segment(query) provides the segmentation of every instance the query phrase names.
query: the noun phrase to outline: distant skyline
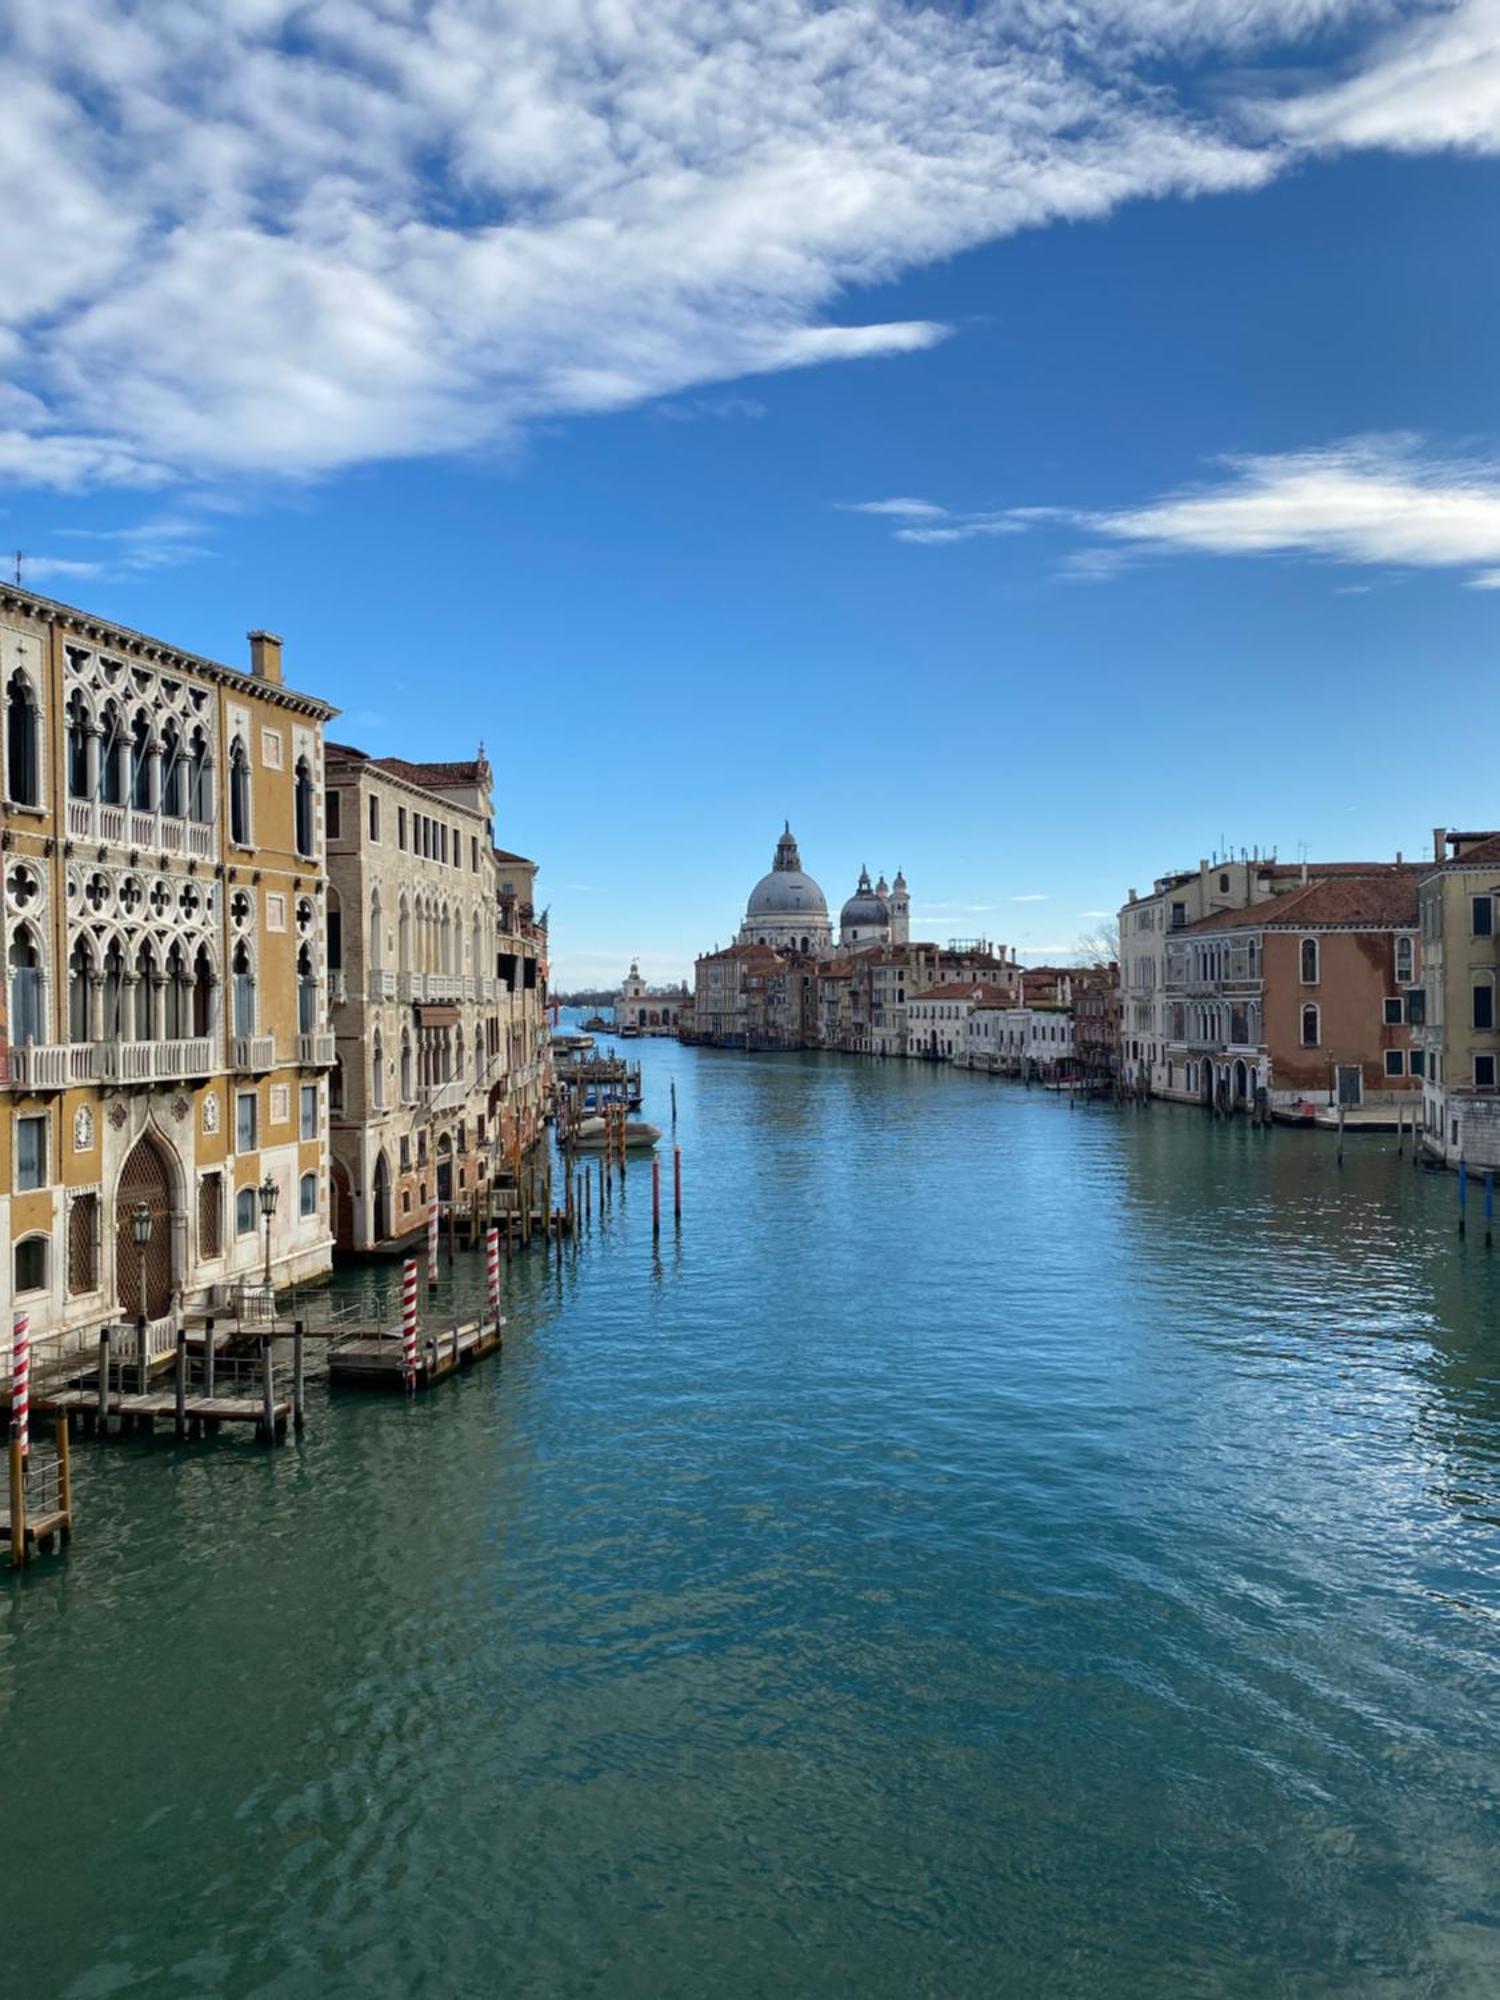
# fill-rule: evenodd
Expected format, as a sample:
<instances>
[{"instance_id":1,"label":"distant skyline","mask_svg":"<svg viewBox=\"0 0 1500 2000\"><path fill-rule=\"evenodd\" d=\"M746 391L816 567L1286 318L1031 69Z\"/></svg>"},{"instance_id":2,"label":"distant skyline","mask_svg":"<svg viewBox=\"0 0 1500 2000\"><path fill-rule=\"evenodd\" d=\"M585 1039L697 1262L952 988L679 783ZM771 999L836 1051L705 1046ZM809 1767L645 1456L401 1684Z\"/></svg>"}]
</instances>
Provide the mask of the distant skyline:
<instances>
[{"instance_id":1,"label":"distant skyline","mask_svg":"<svg viewBox=\"0 0 1500 2000\"><path fill-rule=\"evenodd\" d=\"M770 0L750 13L671 0L640 10L441 0L426 8L238 1L142 14L116 0L17 0L0 27L10 110L0 149L7 292L0 302L0 538L34 588L236 663L251 625L285 634L288 676L343 708L330 733L377 753L464 757L483 738L497 770L498 840L539 858L561 985L689 974L695 952L728 941L787 817L835 916L863 864L910 878L914 932L989 936L1033 960L1064 955L1136 886L1223 846L1372 859L1428 853L1434 824L1500 824L1492 686L1500 595L1500 258L1500 4L1045 0L960 7Z\"/></svg>"}]
</instances>

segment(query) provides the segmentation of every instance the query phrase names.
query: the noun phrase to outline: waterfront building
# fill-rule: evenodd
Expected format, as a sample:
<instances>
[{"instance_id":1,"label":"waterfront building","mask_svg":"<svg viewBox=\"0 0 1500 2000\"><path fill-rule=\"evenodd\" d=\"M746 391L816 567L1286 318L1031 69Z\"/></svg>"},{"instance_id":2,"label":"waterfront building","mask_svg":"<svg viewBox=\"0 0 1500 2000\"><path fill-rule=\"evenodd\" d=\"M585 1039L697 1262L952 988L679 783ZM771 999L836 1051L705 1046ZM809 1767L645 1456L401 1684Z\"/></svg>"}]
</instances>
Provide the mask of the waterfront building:
<instances>
[{"instance_id":1,"label":"waterfront building","mask_svg":"<svg viewBox=\"0 0 1500 2000\"><path fill-rule=\"evenodd\" d=\"M1496 990L1500 974L1500 832L1453 832L1435 829L1433 865L1423 874L1419 890L1421 985L1408 993L1415 1005L1413 1041L1422 1061L1424 1146L1428 1152L1450 1164L1489 1170L1500 1166L1500 1008Z\"/></svg>"},{"instance_id":2,"label":"waterfront building","mask_svg":"<svg viewBox=\"0 0 1500 2000\"><path fill-rule=\"evenodd\" d=\"M1133 887L1119 913L1120 947L1119 1004L1119 1072L1122 1083L1132 1092L1195 1101L1202 1091L1184 1087L1185 1068L1176 1049L1170 1052L1165 975L1168 940L1195 922L1228 911L1246 911L1275 896L1293 893L1316 881L1346 875L1376 877L1404 867L1400 854L1394 862L1287 863L1243 849L1238 856L1200 860L1196 870L1172 872L1156 879L1149 894L1139 896Z\"/></svg>"},{"instance_id":3,"label":"waterfront building","mask_svg":"<svg viewBox=\"0 0 1500 2000\"><path fill-rule=\"evenodd\" d=\"M333 1079L332 1144L336 1234L341 1249L367 1250L398 1241L422 1227L430 1199L464 1202L539 1138L547 1099L546 932L533 907L535 863L493 845L493 772L485 754L460 762L415 763L338 744L328 748L326 805L337 1062Z\"/></svg>"},{"instance_id":4,"label":"waterfront building","mask_svg":"<svg viewBox=\"0 0 1500 2000\"><path fill-rule=\"evenodd\" d=\"M252 632L249 669L232 668L16 587L0 590L0 680L5 698L3 947L9 1035L3 1074L9 1113L0 1123L0 1310L26 1309L36 1335L72 1334L142 1311L155 1322L184 1306L213 1304L269 1272L279 1287L323 1274L330 1264L326 1077L334 1057L327 1017L327 925L323 814L323 728L334 709L283 684L281 639ZM140 1204L152 1223L143 1255L131 1227Z\"/></svg>"},{"instance_id":5,"label":"waterfront building","mask_svg":"<svg viewBox=\"0 0 1500 2000\"><path fill-rule=\"evenodd\" d=\"M1410 995L1419 976L1417 869L1401 865L1373 874L1339 873L1263 900L1248 910L1221 910L1168 936L1163 960L1165 1093L1227 1110L1264 1110L1289 1116L1317 1106L1391 1105L1421 1087L1422 1051L1412 1043Z\"/></svg>"},{"instance_id":6,"label":"waterfront building","mask_svg":"<svg viewBox=\"0 0 1500 2000\"><path fill-rule=\"evenodd\" d=\"M629 972L613 1005L613 1021L616 1028L629 1027L647 1035L676 1035L679 1031L688 991L685 983L675 987L652 987L640 975L638 961L633 960Z\"/></svg>"},{"instance_id":7,"label":"waterfront building","mask_svg":"<svg viewBox=\"0 0 1500 2000\"><path fill-rule=\"evenodd\" d=\"M1119 966L1114 962L1075 969L1071 980L1075 1069L1080 1081L1098 1089L1112 1084L1118 1076L1120 1022Z\"/></svg>"}]
</instances>

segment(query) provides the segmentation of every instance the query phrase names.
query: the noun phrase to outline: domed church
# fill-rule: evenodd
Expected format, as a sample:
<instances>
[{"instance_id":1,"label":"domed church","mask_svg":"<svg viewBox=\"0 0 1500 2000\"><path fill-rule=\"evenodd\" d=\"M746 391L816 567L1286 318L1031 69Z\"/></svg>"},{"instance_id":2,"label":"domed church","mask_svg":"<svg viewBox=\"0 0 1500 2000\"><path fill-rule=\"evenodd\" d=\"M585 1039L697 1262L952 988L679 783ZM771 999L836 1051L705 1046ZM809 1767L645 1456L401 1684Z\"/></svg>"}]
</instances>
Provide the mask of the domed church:
<instances>
[{"instance_id":1,"label":"domed church","mask_svg":"<svg viewBox=\"0 0 1500 2000\"><path fill-rule=\"evenodd\" d=\"M826 900L818 884L803 871L797 844L788 822L776 847L771 872L762 877L751 893L737 941L741 944L767 944L779 949L789 948L816 955L828 951L832 941L832 929Z\"/></svg>"},{"instance_id":2,"label":"domed church","mask_svg":"<svg viewBox=\"0 0 1500 2000\"><path fill-rule=\"evenodd\" d=\"M798 846L788 824L776 846L772 869L752 890L737 940L738 944L764 944L780 950L791 949L817 957L828 956L835 948L833 929L824 895L818 884L803 871ZM873 887L866 869L862 869L856 890L841 910L838 949L847 950L909 942L909 894L904 874L899 872L890 886L882 875Z\"/></svg>"}]
</instances>

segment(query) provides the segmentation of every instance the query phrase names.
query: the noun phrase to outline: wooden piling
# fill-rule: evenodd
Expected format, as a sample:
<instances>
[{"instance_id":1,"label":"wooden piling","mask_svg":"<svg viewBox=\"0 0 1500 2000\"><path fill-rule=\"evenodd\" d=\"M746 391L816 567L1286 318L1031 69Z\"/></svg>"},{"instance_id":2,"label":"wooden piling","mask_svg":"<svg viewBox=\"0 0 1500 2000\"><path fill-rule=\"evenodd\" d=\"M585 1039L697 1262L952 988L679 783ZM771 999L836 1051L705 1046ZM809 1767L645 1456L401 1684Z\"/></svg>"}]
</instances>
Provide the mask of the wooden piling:
<instances>
[{"instance_id":1,"label":"wooden piling","mask_svg":"<svg viewBox=\"0 0 1500 2000\"><path fill-rule=\"evenodd\" d=\"M1466 1236L1467 1169L1465 1160L1461 1157L1458 1166L1458 1233L1461 1240Z\"/></svg>"},{"instance_id":2,"label":"wooden piling","mask_svg":"<svg viewBox=\"0 0 1500 2000\"><path fill-rule=\"evenodd\" d=\"M299 1319L294 1322L293 1334L293 1428L300 1433L305 1427L305 1324Z\"/></svg>"},{"instance_id":3,"label":"wooden piling","mask_svg":"<svg viewBox=\"0 0 1500 2000\"><path fill-rule=\"evenodd\" d=\"M142 1311L137 1317L137 1338L138 1352L139 1392L143 1395L149 1392L149 1345L147 1317Z\"/></svg>"},{"instance_id":4,"label":"wooden piling","mask_svg":"<svg viewBox=\"0 0 1500 2000\"><path fill-rule=\"evenodd\" d=\"M680 1226L682 1215L682 1167L681 1148L674 1146L674 1221Z\"/></svg>"},{"instance_id":5,"label":"wooden piling","mask_svg":"<svg viewBox=\"0 0 1500 2000\"><path fill-rule=\"evenodd\" d=\"M1485 1248L1492 1248L1493 1202L1493 1173L1487 1170L1484 1175L1483 1188L1485 1227Z\"/></svg>"},{"instance_id":6,"label":"wooden piling","mask_svg":"<svg viewBox=\"0 0 1500 2000\"><path fill-rule=\"evenodd\" d=\"M55 1425L55 1442L58 1466L59 1509L63 1517L62 1538L65 1543L71 1540L73 1515L69 1421L66 1414L58 1414Z\"/></svg>"},{"instance_id":7,"label":"wooden piling","mask_svg":"<svg viewBox=\"0 0 1500 2000\"><path fill-rule=\"evenodd\" d=\"M270 1335L261 1335L262 1388L262 1410L261 1427L265 1441L269 1444L275 1442L275 1413L272 1350L272 1343Z\"/></svg>"},{"instance_id":8,"label":"wooden piling","mask_svg":"<svg viewBox=\"0 0 1500 2000\"><path fill-rule=\"evenodd\" d=\"M1345 1120L1345 1106L1341 1101L1338 1106L1338 1115L1337 1164L1342 1167L1343 1161L1343 1155Z\"/></svg>"},{"instance_id":9,"label":"wooden piling","mask_svg":"<svg viewBox=\"0 0 1500 2000\"><path fill-rule=\"evenodd\" d=\"M21 1441L16 1426L12 1424L9 1442L10 1548L12 1565L18 1568L24 1566L28 1558L26 1520L24 1461Z\"/></svg>"},{"instance_id":10,"label":"wooden piling","mask_svg":"<svg viewBox=\"0 0 1500 2000\"><path fill-rule=\"evenodd\" d=\"M102 1434L107 1429L109 1409L111 1348L108 1326L102 1328L99 1337L98 1386L98 1398L97 1421L99 1430Z\"/></svg>"},{"instance_id":11,"label":"wooden piling","mask_svg":"<svg viewBox=\"0 0 1500 2000\"><path fill-rule=\"evenodd\" d=\"M174 1432L179 1442L187 1436L187 1335L185 1326L179 1322L176 1337L175 1372Z\"/></svg>"},{"instance_id":12,"label":"wooden piling","mask_svg":"<svg viewBox=\"0 0 1500 2000\"><path fill-rule=\"evenodd\" d=\"M212 1399L215 1393L216 1358L215 1323L213 1316L208 1316L205 1325L205 1357L204 1376L206 1397Z\"/></svg>"},{"instance_id":13,"label":"wooden piling","mask_svg":"<svg viewBox=\"0 0 1500 2000\"><path fill-rule=\"evenodd\" d=\"M658 1157L653 1153L652 1162L652 1233L654 1239L659 1238L661 1226L661 1207L660 1162Z\"/></svg>"}]
</instances>

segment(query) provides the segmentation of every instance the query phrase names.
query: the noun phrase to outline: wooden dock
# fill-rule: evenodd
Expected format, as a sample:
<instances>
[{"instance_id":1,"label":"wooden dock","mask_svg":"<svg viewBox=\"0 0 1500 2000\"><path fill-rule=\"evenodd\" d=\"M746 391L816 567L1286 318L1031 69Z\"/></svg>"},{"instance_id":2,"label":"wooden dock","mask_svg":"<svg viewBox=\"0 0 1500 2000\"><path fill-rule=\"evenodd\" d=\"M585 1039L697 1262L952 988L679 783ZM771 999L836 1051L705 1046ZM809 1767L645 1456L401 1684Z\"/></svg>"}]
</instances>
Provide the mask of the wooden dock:
<instances>
[{"instance_id":1,"label":"wooden dock","mask_svg":"<svg viewBox=\"0 0 1500 2000\"><path fill-rule=\"evenodd\" d=\"M59 1418L55 1427L55 1446L50 1452L40 1439L33 1439L27 1452L14 1426L9 1440L7 1492L0 1507L0 1538L9 1546L11 1566L21 1569L38 1553L61 1549L71 1541L73 1526L73 1502L67 1422Z\"/></svg>"},{"instance_id":2,"label":"wooden dock","mask_svg":"<svg viewBox=\"0 0 1500 2000\"><path fill-rule=\"evenodd\" d=\"M406 1387L403 1340L399 1329L353 1333L329 1345L328 1374L332 1384L364 1389L401 1390ZM449 1329L424 1329L419 1340L415 1389L424 1390L501 1349L503 1324L488 1319L471 1321Z\"/></svg>"},{"instance_id":3,"label":"wooden dock","mask_svg":"<svg viewBox=\"0 0 1500 2000\"><path fill-rule=\"evenodd\" d=\"M76 1422L85 1434L95 1435L103 1422L122 1431L153 1430L158 1421L167 1421L180 1433L191 1438L215 1434L224 1424L251 1424L259 1436L273 1442L283 1439L294 1409L290 1398L185 1394L180 1400L174 1390L157 1393L123 1393L112 1390L103 1399L96 1388L79 1388L56 1392L47 1399L47 1408Z\"/></svg>"}]
</instances>

